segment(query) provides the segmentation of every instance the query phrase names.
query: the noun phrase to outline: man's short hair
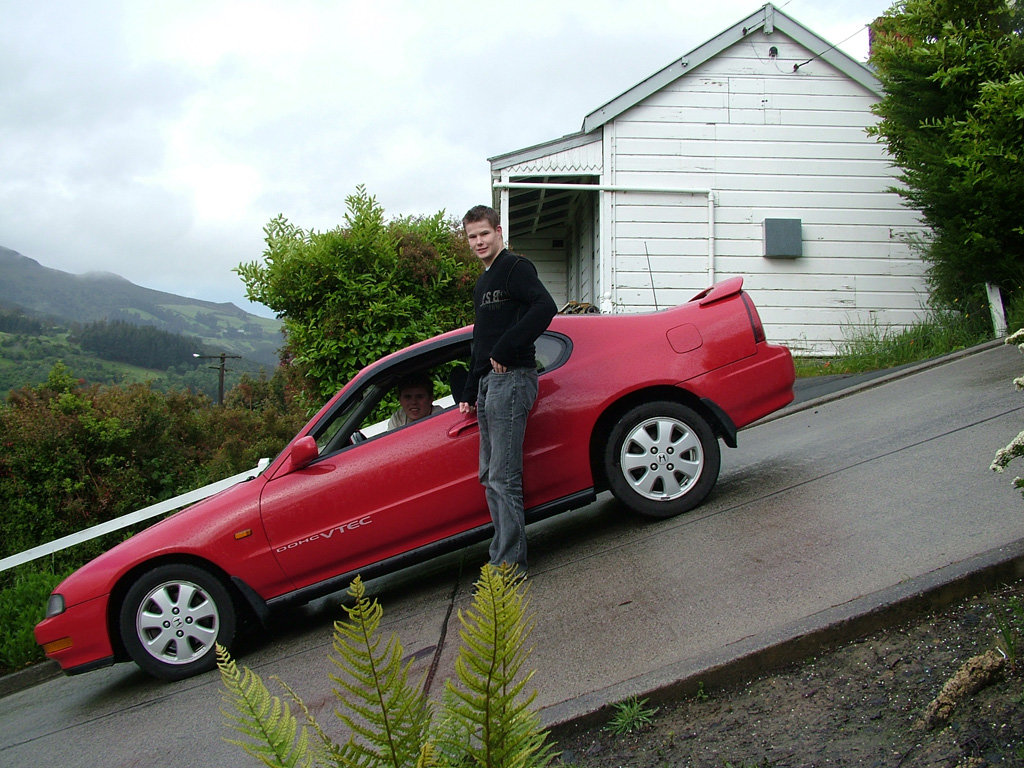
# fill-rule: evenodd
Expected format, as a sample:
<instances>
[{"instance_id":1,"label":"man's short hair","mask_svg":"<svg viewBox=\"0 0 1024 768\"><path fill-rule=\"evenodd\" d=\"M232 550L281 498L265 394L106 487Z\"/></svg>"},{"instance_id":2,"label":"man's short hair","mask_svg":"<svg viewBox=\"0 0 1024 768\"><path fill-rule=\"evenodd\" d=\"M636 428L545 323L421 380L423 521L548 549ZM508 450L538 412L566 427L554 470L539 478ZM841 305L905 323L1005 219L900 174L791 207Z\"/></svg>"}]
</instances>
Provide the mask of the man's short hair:
<instances>
[{"instance_id":1,"label":"man's short hair","mask_svg":"<svg viewBox=\"0 0 1024 768\"><path fill-rule=\"evenodd\" d=\"M398 381L396 389L399 395L406 389L415 388L421 388L425 390L431 398L433 397L434 385L433 381L426 373L413 373L403 377Z\"/></svg>"},{"instance_id":2,"label":"man's short hair","mask_svg":"<svg viewBox=\"0 0 1024 768\"><path fill-rule=\"evenodd\" d=\"M484 205L477 205L469 209L461 221L464 229L468 223L473 223L481 221L486 221L494 228L500 227L500 217L498 213L494 208Z\"/></svg>"}]
</instances>

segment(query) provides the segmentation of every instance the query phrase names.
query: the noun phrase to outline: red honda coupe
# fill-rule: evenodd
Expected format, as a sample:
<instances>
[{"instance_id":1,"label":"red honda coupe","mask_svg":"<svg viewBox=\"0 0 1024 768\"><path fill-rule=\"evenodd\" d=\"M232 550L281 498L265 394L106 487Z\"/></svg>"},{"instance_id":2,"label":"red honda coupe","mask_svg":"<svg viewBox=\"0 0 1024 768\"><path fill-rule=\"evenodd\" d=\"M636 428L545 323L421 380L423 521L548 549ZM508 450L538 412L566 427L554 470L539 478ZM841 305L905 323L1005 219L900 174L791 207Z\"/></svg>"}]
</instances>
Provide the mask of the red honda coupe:
<instances>
[{"instance_id":1,"label":"red honda coupe","mask_svg":"<svg viewBox=\"0 0 1024 768\"><path fill-rule=\"evenodd\" d=\"M369 365L333 397L261 474L179 512L123 542L76 571L56 588L35 634L46 653L70 675L129 659L156 677L180 679L214 667L216 641L230 647L240 615L264 619L274 607L344 589L358 573L365 580L490 537L491 523L477 474L478 434L476 418L460 413L449 392L458 390L469 358L472 328L464 328L419 343ZM651 313L630 315L577 314L556 316L537 344L539 391L525 439L524 490L528 522L591 503L598 492L609 489L624 507L646 516L668 517L690 510L705 499L719 478L720 440L734 448L738 429L788 404L793 398L794 369L789 349L767 343L759 315L737 276L704 291L682 306ZM384 426L396 404L395 383L413 373L432 378L440 411L388 432Z\"/></svg>"}]
</instances>

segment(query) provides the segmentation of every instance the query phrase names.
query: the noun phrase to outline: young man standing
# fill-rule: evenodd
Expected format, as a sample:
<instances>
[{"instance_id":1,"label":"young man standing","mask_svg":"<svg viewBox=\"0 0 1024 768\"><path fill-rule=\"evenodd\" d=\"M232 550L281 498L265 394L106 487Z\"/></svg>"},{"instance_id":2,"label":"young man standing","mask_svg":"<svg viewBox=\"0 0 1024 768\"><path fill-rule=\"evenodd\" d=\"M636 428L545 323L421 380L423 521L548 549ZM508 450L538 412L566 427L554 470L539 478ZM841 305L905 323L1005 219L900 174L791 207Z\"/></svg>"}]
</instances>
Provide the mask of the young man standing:
<instances>
[{"instance_id":1,"label":"young man standing","mask_svg":"<svg viewBox=\"0 0 1024 768\"><path fill-rule=\"evenodd\" d=\"M497 566L507 562L525 575L527 564L522 480L524 439L527 417L536 399L538 388L534 342L547 327L558 310L530 261L505 249L499 216L493 208L481 205L469 209L462 222L469 244L485 268L474 289L475 320L471 366L459 407L462 413L477 412L480 437L479 470L495 532L490 548L490 563Z\"/></svg>"}]
</instances>

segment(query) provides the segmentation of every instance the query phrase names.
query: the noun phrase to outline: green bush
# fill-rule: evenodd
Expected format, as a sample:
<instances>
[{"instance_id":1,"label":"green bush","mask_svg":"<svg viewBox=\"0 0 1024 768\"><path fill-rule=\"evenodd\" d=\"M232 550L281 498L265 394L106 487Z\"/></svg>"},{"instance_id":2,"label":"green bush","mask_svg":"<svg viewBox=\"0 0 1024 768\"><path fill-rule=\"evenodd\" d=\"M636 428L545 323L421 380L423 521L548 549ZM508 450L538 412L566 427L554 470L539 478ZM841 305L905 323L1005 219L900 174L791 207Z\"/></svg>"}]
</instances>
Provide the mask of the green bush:
<instances>
[{"instance_id":1,"label":"green bush","mask_svg":"<svg viewBox=\"0 0 1024 768\"><path fill-rule=\"evenodd\" d=\"M260 458L275 456L304 422L305 414L282 401L270 382L253 382L246 406L214 407L207 397L186 392L160 393L141 383L120 387L83 386L62 366L55 366L46 384L14 391L0 409L0 558L20 552L254 467ZM58 571L71 570L132 533L123 530L52 555L50 566ZM10 575L0 572L0 587L9 585Z\"/></svg>"},{"instance_id":2,"label":"green bush","mask_svg":"<svg viewBox=\"0 0 1024 768\"><path fill-rule=\"evenodd\" d=\"M431 217L385 220L384 211L361 186L348 199L344 225L325 232L301 229L280 215L265 227L267 245L262 261L243 264L236 269L245 284L248 298L270 307L282 317L287 340L283 353L290 365L303 373L310 406L331 396L362 367L405 346L472 322L472 290L480 268L456 222L446 221L442 212Z\"/></svg>"},{"instance_id":3,"label":"green bush","mask_svg":"<svg viewBox=\"0 0 1024 768\"><path fill-rule=\"evenodd\" d=\"M62 365L56 365L44 385L12 391L0 410L0 558L13 555L257 466L259 458L275 456L305 421L305 413L294 403L283 377L243 378L244 387L230 393L226 407L214 407L206 396L185 392L161 393L142 383L118 387L84 386ZM43 658L31 632L43 616L49 594L62 577L53 574L66 574L153 522L147 521L49 555L44 568L32 563L0 574L0 667L12 669Z\"/></svg>"},{"instance_id":4,"label":"green bush","mask_svg":"<svg viewBox=\"0 0 1024 768\"><path fill-rule=\"evenodd\" d=\"M894 5L871 24L873 39L870 61L886 93L871 109L880 119L868 132L882 139L900 171L900 185L893 189L920 213L931 231L924 252L933 299L948 307L958 305L976 313L985 310L985 283L998 284L1008 296L1018 289L1024 276L1024 232L1019 213L1024 204L1024 187L1019 183L1024 166L1024 133L1021 129L1021 114L1024 107L1024 6L1013 0L905 0Z\"/></svg>"},{"instance_id":5,"label":"green bush","mask_svg":"<svg viewBox=\"0 0 1024 768\"><path fill-rule=\"evenodd\" d=\"M0 590L0 650L0 672L7 673L43 659L42 649L36 644L33 633L34 626L43 619L49 595L63 577L44 570L38 570L28 566L23 566L8 586Z\"/></svg>"}]
</instances>

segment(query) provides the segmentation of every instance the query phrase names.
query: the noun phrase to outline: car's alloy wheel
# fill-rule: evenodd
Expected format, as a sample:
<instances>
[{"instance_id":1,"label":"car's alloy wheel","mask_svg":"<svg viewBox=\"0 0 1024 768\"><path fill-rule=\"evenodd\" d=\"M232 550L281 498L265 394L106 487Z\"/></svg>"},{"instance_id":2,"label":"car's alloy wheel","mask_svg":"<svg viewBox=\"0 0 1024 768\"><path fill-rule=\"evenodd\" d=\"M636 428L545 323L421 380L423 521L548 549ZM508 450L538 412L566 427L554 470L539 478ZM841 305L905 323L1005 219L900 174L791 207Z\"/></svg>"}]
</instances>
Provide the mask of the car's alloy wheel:
<instances>
[{"instance_id":1,"label":"car's alloy wheel","mask_svg":"<svg viewBox=\"0 0 1024 768\"><path fill-rule=\"evenodd\" d=\"M613 428L605 452L605 469L612 492L625 505L641 514L658 517L667 517L688 511L704 500L716 482L720 467L720 451L717 439L707 422L691 408L671 401L658 401L635 407L626 413Z\"/></svg>"},{"instance_id":2,"label":"car's alloy wheel","mask_svg":"<svg viewBox=\"0 0 1024 768\"><path fill-rule=\"evenodd\" d=\"M215 643L230 644L235 632L235 612L231 597L219 579L199 567L186 564L169 564L157 568L142 575L129 590L121 606L120 619L121 636L129 655L144 670L155 676L171 680L181 679L212 668L216 664Z\"/></svg>"}]
</instances>

